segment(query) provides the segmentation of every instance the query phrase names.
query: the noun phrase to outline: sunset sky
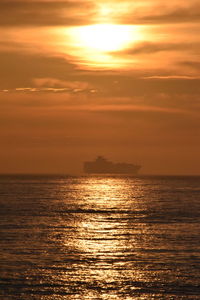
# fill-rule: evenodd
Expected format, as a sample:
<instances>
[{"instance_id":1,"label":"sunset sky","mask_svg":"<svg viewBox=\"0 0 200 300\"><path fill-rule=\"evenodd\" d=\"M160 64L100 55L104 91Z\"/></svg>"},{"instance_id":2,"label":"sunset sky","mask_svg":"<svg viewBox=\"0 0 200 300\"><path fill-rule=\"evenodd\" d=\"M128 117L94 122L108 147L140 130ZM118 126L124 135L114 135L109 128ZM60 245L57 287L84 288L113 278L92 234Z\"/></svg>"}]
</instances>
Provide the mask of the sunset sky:
<instances>
[{"instance_id":1,"label":"sunset sky","mask_svg":"<svg viewBox=\"0 0 200 300\"><path fill-rule=\"evenodd\" d=\"M117 1L55 0L0 0L0 173L74 173L81 172L83 160L92 160L98 155L103 155L114 161L124 161L142 165L141 174L200 174L200 4L199 0L176 0L172 1L156 0Z\"/></svg>"}]
</instances>

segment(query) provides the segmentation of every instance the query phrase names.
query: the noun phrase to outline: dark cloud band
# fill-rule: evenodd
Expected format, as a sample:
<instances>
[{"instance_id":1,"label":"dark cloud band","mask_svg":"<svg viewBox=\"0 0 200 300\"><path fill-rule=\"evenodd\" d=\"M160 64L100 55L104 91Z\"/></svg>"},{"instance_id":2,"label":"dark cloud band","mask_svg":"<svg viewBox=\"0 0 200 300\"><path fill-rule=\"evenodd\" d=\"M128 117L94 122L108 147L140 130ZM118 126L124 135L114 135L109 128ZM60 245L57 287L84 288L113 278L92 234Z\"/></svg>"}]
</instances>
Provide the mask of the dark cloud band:
<instances>
[{"instance_id":1,"label":"dark cloud band","mask_svg":"<svg viewBox=\"0 0 200 300\"><path fill-rule=\"evenodd\" d=\"M98 13L97 1L81 0L76 1L64 0L55 1L57 0L43 0L39 1L31 0L27 1L23 0L0 0L0 26L52 26L83 25L93 23ZM168 7L153 2L149 3L147 0L147 5L135 6L135 3L130 1L129 10L120 16L114 15L114 21L123 24L166 24L195 22L196 23L200 23L200 5L193 2L189 5L172 4Z\"/></svg>"}]
</instances>

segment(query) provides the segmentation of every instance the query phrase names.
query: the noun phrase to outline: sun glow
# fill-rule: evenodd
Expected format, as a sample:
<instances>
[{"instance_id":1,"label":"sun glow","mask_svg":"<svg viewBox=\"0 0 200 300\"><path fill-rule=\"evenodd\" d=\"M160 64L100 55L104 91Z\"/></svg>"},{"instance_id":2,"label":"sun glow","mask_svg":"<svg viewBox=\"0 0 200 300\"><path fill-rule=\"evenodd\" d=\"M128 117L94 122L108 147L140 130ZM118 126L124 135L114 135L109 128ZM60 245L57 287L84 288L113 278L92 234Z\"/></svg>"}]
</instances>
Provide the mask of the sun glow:
<instances>
[{"instance_id":1,"label":"sun glow","mask_svg":"<svg viewBox=\"0 0 200 300\"><path fill-rule=\"evenodd\" d=\"M66 46L62 45L67 49L68 54L74 59L74 63L78 64L80 68L98 68L118 68L129 64L128 56L126 56L125 51L130 48L136 43L143 38L140 27L132 25L128 25L105 23L96 24L85 26L75 26L65 31L65 33L67 40Z\"/></svg>"},{"instance_id":2,"label":"sun glow","mask_svg":"<svg viewBox=\"0 0 200 300\"><path fill-rule=\"evenodd\" d=\"M96 25L83 26L75 29L76 31L77 42L81 47L88 48L98 51L103 52L107 52L118 51L123 49L127 47L130 43L132 35L132 31L130 27L126 25L104 24L94 24Z\"/></svg>"}]
</instances>

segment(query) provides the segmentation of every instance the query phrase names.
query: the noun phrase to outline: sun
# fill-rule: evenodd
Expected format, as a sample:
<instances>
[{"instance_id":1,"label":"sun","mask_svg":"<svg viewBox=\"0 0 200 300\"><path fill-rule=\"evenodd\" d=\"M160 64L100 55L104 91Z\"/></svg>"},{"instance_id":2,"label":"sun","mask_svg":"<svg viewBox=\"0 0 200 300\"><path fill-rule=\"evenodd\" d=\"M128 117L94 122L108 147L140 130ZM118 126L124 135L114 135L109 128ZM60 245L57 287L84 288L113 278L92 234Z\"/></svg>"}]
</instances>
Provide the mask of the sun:
<instances>
[{"instance_id":1,"label":"sun","mask_svg":"<svg viewBox=\"0 0 200 300\"><path fill-rule=\"evenodd\" d=\"M74 34L76 38L78 46L101 52L108 52L119 51L125 48L130 44L132 33L131 27L127 25L107 24L94 24L96 25L83 26L76 28Z\"/></svg>"},{"instance_id":2,"label":"sun","mask_svg":"<svg viewBox=\"0 0 200 300\"><path fill-rule=\"evenodd\" d=\"M93 69L112 68L118 68L126 65L130 66L130 60L126 50L130 49L137 43L142 39L142 35L141 30L138 26L134 25L129 25L110 23L95 23L95 24L84 26L71 26L73 27L63 29L64 34L62 48L63 46L63 51L67 53L71 58L75 64L76 64L81 68ZM131 61L133 64L133 57Z\"/></svg>"}]
</instances>

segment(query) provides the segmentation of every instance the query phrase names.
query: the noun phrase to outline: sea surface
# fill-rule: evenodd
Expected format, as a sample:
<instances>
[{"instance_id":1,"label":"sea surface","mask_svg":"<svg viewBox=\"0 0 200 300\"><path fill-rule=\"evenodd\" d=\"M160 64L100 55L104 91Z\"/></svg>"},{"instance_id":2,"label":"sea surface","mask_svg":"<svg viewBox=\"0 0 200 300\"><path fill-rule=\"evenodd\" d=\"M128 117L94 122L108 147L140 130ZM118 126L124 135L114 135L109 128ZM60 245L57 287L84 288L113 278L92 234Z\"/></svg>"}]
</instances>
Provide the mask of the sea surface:
<instances>
[{"instance_id":1,"label":"sea surface","mask_svg":"<svg viewBox=\"0 0 200 300\"><path fill-rule=\"evenodd\" d=\"M150 300L159 299L200 299L200 177L117 177L33 176L8 176L0 176L0 299L73 300L129 300L146 299Z\"/></svg>"}]
</instances>

